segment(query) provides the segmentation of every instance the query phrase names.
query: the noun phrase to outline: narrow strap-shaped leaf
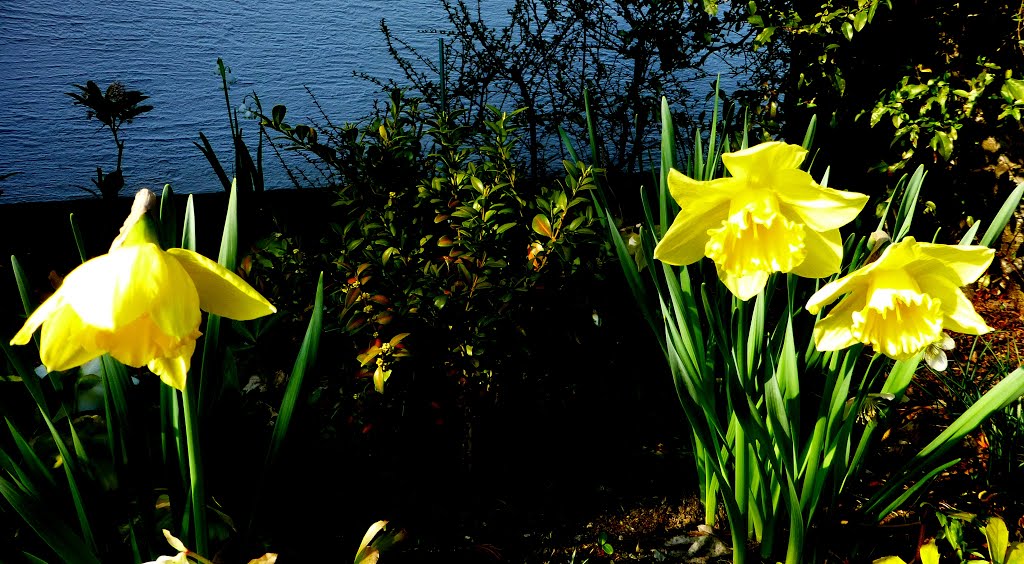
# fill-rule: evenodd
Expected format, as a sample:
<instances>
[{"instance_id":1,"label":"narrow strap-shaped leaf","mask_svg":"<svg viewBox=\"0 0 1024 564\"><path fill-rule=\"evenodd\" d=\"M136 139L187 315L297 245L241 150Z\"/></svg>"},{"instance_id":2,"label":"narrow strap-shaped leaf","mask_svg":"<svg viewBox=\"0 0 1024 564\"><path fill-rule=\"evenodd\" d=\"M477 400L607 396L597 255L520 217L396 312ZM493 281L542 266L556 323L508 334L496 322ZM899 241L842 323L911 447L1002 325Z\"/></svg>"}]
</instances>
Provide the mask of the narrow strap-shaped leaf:
<instances>
[{"instance_id":1,"label":"narrow strap-shaped leaf","mask_svg":"<svg viewBox=\"0 0 1024 564\"><path fill-rule=\"evenodd\" d=\"M16 466L13 473L17 476L24 490L31 495L37 493L40 486L36 484L45 484L50 488L55 487L56 483L52 475L33 449L9 419L5 418L9 430L24 463Z\"/></svg>"},{"instance_id":2,"label":"narrow strap-shaped leaf","mask_svg":"<svg viewBox=\"0 0 1024 564\"><path fill-rule=\"evenodd\" d=\"M217 176L220 180L224 189L226 192L230 190L231 182L219 160L212 146L204 133L200 131L199 136L202 144L193 141L193 143L202 153L206 158Z\"/></svg>"},{"instance_id":3,"label":"narrow strap-shaped leaf","mask_svg":"<svg viewBox=\"0 0 1024 564\"><path fill-rule=\"evenodd\" d=\"M123 465L127 464L126 439L126 434L129 424L126 391L129 376L123 364L112 358L108 353L100 357L103 374L104 396L104 406L106 414L108 439L112 457L115 462Z\"/></svg>"},{"instance_id":4,"label":"narrow strap-shaped leaf","mask_svg":"<svg viewBox=\"0 0 1024 564\"><path fill-rule=\"evenodd\" d=\"M817 120L816 115L812 115L810 119L801 144L804 149L810 150L813 145L813 143L816 131L816 124Z\"/></svg>"},{"instance_id":5,"label":"narrow strap-shaped leaf","mask_svg":"<svg viewBox=\"0 0 1024 564\"><path fill-rule=\"evenodd\" d=\"M713 178L715 174L716 165L719 161L720 155L716 147L716 137L718 121L720 82L720 74L715 80L715 91L712 99L713 105L713 110L708 143L707 160L704 169L704 176L696 180L709 180Z\"/></svg>"},{"instance_id":6,"label":"narrow strap-shaped leaf","mask_svg":"<svg viewBox=\"0 0 1024 564\"><path fill-rule=\"evenodd\" d=\"M931 479L960 462L960 457L934 467L916 482L902 491L902 493L888 504L880 509L877 509L875 504L870 505L863 511L877 523L901 506L921 489L931 481Z\"/></svg>"},{"instance_id":7,"label":"narrow strap-shaped leaf","mask_svg":"<svg viewBox=\"0 0 1024 564\"><path fill-rule=\"evenodd\" d=\"M1018 368L1002 380L980 398L938 436L914 456L902 472L888 482L885 487L874 495L865 511L870 514L882 507L887 507L894 494L902 489L903 485L924 469L932 468L937 460L989 417L1024 395L1024 368ZM880 514L879 519L886 515Z\"/></svg>"},{"instance_id":8,"label":"narrow strap-shaped leaf","mask_svg":"<svg viewBox=\"0 0 1024 564\"><path fill-rule=\"evenodd\" d=\"M313 308L309 324L286 387L266 458L267 467L271 467L276 463L284 444L303 386L306 375L315 367L318 355L319 345L323 324L323 273L321 272L319 279Z\"/></svg>"},{"instance_id":9,"label":"narrow strap-shaped leaf","mask_svg":"<svg viewBox=\"0 0 1024 564\"><path fill-rule=\"evenodd\" d=\"M196 551L201 554L209 554L208 548L208 533L206 513L207 507L205 489L205 476L200 438L200 419L198 411L199 401L197 387L189 382L182 393L181 402L184 412L185 429L189 474L189 499L192 509L191 513Z\"/></svg>"},{"instance_id":10,"label":"narrow strap-shaped leaf","mask_svg":"<svg viewBox=\"0 0 1024 564\"><path fill-rule=\"evenodd\" d=\"M899 242L909 232L925 175L924 165L920 165L915 171L908 182L900 204L893 230L894 231L893 242Z\"/></svg>"},{"instance_id":11,"label":"narrow strap-shaped leaf","mask_svg":"<svg viewBox=\"0 0 1024 564\"><path fill-rule=\"evenodd\" d=\"M980 220L976 220L971 226L961 239L959 243L961 245L971 245L979 229L982 222Z\"/></svg>"},{"instance_id":12,"label":"narrow strap-shaped leaf","mask_svg":"<svg viewBox=\"0 0 1024 564\"><path fill-rule=\"evenodd\" d=\"M64 562L70 564L99 564L100 560L95 555L89 544L76 535L62 520L58 518L49 506L23 493L4 478L0 476L0 493L14 510L59 557Z\"/></svg>"},{"instance_id":13,"label":"narrow strap-shaped leaf","mask_svg":"<svg viewBox=\"0 0 1024 564\"><path fill-rule=\"evenodd\" d=\"M1014 189L1004 202L992 221L979 243L984 246L992 247L1002 233L1004 228L1018 207L1024 192L1024 183L1020 183Z\"/></svg>"},{"instance_id":14,"label":"narrow strap-shaped leaf","mask_svg":"<svg viewBox=\"0 0 1024 564\"><path fill-rule=\"evenodd\" d=\"M165 184L161 195L159 207L159 233L160 243L164 249L176 246L177 241L175 241L177 226L177 218L176 209L174 203L174 195L170 184Z\"/></svg>"},{"instance_id":15,"label":"narrow strap-shaped leaf","mask_svg":"<svg viewBox=\"0 0 1024 564\"><path fill-rule=\"evenodd\" d=\"M220 342L220 331L222 323L220 316L209 313L205 327L203 353L198 389L198 413L201 418L207 413L216 397L220 395L222 380L216 377L222 370L225 352ZM228 200L218 258L218 263L233 273L237 265L238 225L238 192L237 183L233 182Z\"/></svg>"},{"instance_id":16,"label":"narrow strap-shaped leaf","mask_svg":"<svg viewBox=\"0 0 1024 564\"><path fill-rule=\"evenodd\" d=\"M60 435L43 406L39 406L40 411L63 461L62 467L64 470L83 537L87 545L95 549L96 544L92 532L89 518L84 505L84 501L78 486L78 480L75 474L76 465L65 445Z\"/></svg>"},{"instance_id":17,"label":"narrow strap-shaped leaf","mask_svg":"<svg viewBox=\"0 0 1024 564\"><path fill-rule=\"evenodd\" d=\"M84 263L87 259L87 255L84 243L84 239L82 235L77 221L73 212L69 216L69 220L73 237L80 260Z\"/></svg>"},{"instance_id":18,"label":"narrow strap-shaped leaf","mask_svg":"<svg viewBox=\"0 0 1024 564\"><path fill-rule=\"evenodd\" d=\"M662 97L661 115L662 119L661 158L659 204L659 217L660 233L664 235L669 225L669 202L672 201L668 185L669 171L674 167L675 151L674 129L673 122L667 99Z\"/></svg>"},{"instance_id":19,"label":"narrow strap-shaped leaf","mask_svg":"<svg viewBox=\"0 0 1024 564\"><path fill-rule=\"evenodd\" d=\"M233 272L237 266L238 232L238 195L237 182L233 180L230 192L223 229L220 248L218 258L218 262L227 269Z\"/></svg>"},{"instance_id":20,"label":"narrow strap-shaped leaf","mask_svg":"<svg viewBox=\"0 0 1024 564\"><path fill-rule=\"evenodd\" d=\"M590 145L592 163L596 166L600 166L599 158L599 154L597 150L598 140L596 125L593 114L589 87L585 88L583 93L584 95L584 106L587 124L587 128Z\"/></svg>"},{"instance_id":21,"label":"narrow strap-shaped leaf","mask_svg":"<svg viewBox=\"0 0 1024 564\"><path fill-rule=\"evenodd\" d=\"M11 255L12 272L14 274L19 294L26 318L34 311L29 292L29 286L26 275L15 255ZM33 333L33 340L36 346L37 354L39 350L39 331Z\"/></svg>"},{"instance_id":22,"label":"narrow strap-shaped leaf","mask_svg":"<svg viewBox=\"0 0 1024 564\"><path fill-rule=\"evenodd\" d=\"M181 242L181 248L195 251L197 243L196 238L196 225L194 205L194 200L192 194L189 194L187 201L184 220L183 221L183 230Z\"/></svg>"}]
</instances>

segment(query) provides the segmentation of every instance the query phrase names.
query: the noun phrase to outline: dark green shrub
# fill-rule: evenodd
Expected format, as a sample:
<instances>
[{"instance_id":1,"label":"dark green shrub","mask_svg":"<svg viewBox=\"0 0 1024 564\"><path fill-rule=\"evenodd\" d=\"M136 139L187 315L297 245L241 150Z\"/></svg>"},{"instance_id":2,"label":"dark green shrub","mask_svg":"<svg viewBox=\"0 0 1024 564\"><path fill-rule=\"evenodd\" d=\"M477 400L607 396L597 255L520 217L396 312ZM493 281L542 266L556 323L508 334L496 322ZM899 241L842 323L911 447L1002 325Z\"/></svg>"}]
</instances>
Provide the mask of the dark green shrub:
<instances>
[{"instance_id":1,"label":"dark green shrub","mask_svg":"<svg viewBox=\"0 0 1024 564\"><path fill-rule=\"evenodd\" d=\"M394 91L387 113L362 126L292 125L285 122L286 110L280 106L263 118L265 127L280 134L285 146L310 157L330 181L334 201L327 230L302 238L281 233L265 241L251 259L253 277L278 296L294 291L293 309L300 308L313 271L327 270L329 332L338 340L333 361L338 368L321 387L338 392L336 412L352 414L347 420L330 422L367 430L390 420L385 415L419 409L433 420L453 419L470 426L474 411L496 403L506 386L528 381L540 390L553 367L536 362L537 351L551 344L535 342L543 324L558 324L567 340L571 323L593 324L589 293L576 290L600 278L605 251L594 229L596 221L590 198L596 169L566 162L563 176L544 186L523 175L516 157L519 112L506 113L490 107L483 129L474 129L464 111L434 112ZM279 297L277 304L288 306L289 298Z\"/></svg>"}]
</instances>

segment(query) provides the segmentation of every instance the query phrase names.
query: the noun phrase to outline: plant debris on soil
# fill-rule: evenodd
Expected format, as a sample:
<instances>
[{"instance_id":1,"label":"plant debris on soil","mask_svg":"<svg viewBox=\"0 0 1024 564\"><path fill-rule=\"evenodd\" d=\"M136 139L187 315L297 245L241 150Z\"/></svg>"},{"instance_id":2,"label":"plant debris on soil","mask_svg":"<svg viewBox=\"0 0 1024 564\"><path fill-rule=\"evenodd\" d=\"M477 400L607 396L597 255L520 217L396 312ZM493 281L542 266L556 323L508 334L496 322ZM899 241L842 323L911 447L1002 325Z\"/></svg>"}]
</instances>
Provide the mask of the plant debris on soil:
<instances>
[{"instance_id":1,"label":"plant debris on soil","mask_svg":"<svg viewBox=\"0 0 1024 564\"><path fill-rule=\"evenodd\" d=\"M414 517L408 522L406 546L386 555L390 562L517 562L561 564L619 562L731 562L729 536L723 512L719 511L719 528L712 530L703 525L703 509L695 490L695 477L685 440L666 434L652 444L639 444L626 433L602 451L551 460L553 467L535 468L504 486L488 483L477 489L472 483L462 484L464 500L433 515L429 525ZM947 382L970 383L981 394L1019 364L1016 344L1024 337L1024 319L1018 301L1009 293L978 290L971 296L977 310L995 331L980 337L957 335L947 371L939 375L922 365L904 400L891 409L863 479L851 487L846 502L820 517L818 538L848 539L849 545L822 547L827 562L866 562L889 554L911 555L920 542L939 533L935 512L1002 516L1016 539L1024 529L1024 497L1019 479L990 467L990 443L983 427L971 434L948 457L961 460L940 475L916 497L875 526L858 524L855 505L883 483L887 475L933 439L968 406L958 403ZM686 429L680 416L678 433Z\"/></svg>"}]
</instances>

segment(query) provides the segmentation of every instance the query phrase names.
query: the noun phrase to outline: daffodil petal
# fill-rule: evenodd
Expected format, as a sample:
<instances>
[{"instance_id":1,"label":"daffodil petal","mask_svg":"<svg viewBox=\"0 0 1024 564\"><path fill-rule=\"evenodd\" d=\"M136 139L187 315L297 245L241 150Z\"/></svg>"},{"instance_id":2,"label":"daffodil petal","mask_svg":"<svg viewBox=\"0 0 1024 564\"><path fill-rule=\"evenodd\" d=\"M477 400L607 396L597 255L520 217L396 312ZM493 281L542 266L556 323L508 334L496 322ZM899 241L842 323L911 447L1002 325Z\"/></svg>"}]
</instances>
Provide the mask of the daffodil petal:
<instances>
[{"instance_id":1,"label":"daffodil petal","mask_svg":"<svg viewBox=\"0 0 1024 564\"><path fill-rule=\"evenodd\" d=\"M125 365L139 367L146 365L151 359L164 356L175 350L180 346L179 339L164 334L150 318L143 316L115 332L107 331L98 331L96 337L97 345L108 352L113 357Z\"/></svg>"},{"instance_id":2,"label":"daffodil petal","mask_svg":"<svg viewBox=\"0 0 1024 564\"><path fill-rule=\"evenodd\" d=\"M71 272L64 280L65 300L78 314L83 322L98 329L116 331L148 313L171 334L185 334L199 323L198 301L187 275L176 263L172 264L167 255L156 244L146 243L120 247L109 253L86 262Z\"/></svg>"},{"instance_id":3,"label":"daffodil petal","mask_svg":"<svg viewBox=\"0 0 1024 564\"><path fill-rule=\"evenodd\" d=\"M844 294L851 293L866 287L871 268L874 264L863 267L843 277L828 283L811 296L804 307L810 314L816 314L826 305L831 303Z\"/></svg>"},{"instance_id":4,"label":"daffodil petal","mask_svg":"<svg viewBox=\"0 0 1024 564\"><path fill-rule=\"evenodd\" d=\"M817 351L831 351L840 350L859 342L852 332L853 320L852 316L854 312L862 309L865 303L864 296L858 293L850 296L833 308L830 313L816 323L813 330L813 338Z\"/></svg>"},{"instance_id":5,"label":"daffodil petal","mask_svg":"<svg viewBox=\"0 0 1024 564\"><path fill-rule=\"evenodd\" d=\"M171 256L160 250L159 262L161 266L160 273L159 286L132 284L133 290L127 292L122 296L122 300L135 299L133 293L138 291L137 288L146 288L146 294L137 298L149 300L148 315L163 334L176 338L188 338L197 332L201 319L199 295L189 273ZM150 277L150 285L157 277Z\"/></svg>"},{"instance_id":6,"label":"daffodil petal","mask_svg":"<svg viewBox=\"0 0 1024 564\"><path fill-rule=\"evenodd\" d=\"M179 356L152 359L147 366L150 371L159 376L164 383L179 390L184 390L192 356L196 345L195 340L183 344Z\"/></svg>"},{"instance_id":7,"label":"daffodil petal","mask_svg":"<svg viewBox=\"0 0 1024 564\"><path fill-rule=\"evenodd\" d=\"M728 212L728 201L723 200L718 207L701 214L693 214L681 211L654 250L654 257L669 264L678 265L684 265L694 263L705 256L705 246L710 237L708 231L720 227Z\"/></svg>"},{"instance_id":8,"label":"daffodil petal","mask_svg":"<svg viewBox=\"0 0 1024 564\"><path fill-rule=\"evenodd\" d=\"M58 308L62 306L63 302L63 298L59 289L47 299L28 317L26 321L10 342L11 345L23 345L29 342L34 332L45 321L51 317Z\"/></svg>"},{"instance_id":9,"label":"daffodil petal","mask_svg":"<svg viewBox=\"0 0 1024 564\"><path fill-rule=\"evenodd\" d=\"M927 243L918 243L918 247L921 253L930 258L938 260L955 272L958 280L958 286L963 286L974 282L983 275L991 264L995 253L993 249L984 246L946 245Z\"/></svg>"},{"instance_id":10,"label":"daffodil petal","mask_svg":"<svg viewBox=\"0 0 1024 564\"><path fill-rule=\"evenodd\" d=\"M717 207L743 192L746 186L742 180L730 177L713 179L709 181L698 181L690 178L675 169L669 169L668 186L673 198L685 212L692 214L701 214Z\"/></svg>"},{"instance_id":11,"label":"daffodil petal","mask_svg":"<svg viewBox=\"0 0 1024 564\"><path fill-rule=\"evenodd\" d=\"M801 221L811 229L821 232L839 228L853 221L861 211L868 201L868 196L863 194L838 190L821 186L814 182L809 174L800 169L777 171L774 176L775 190L782 206L783 213L790 217L799 217Z\"/></svg>"},{"instance_id":12,"label":"daffodil petal","mask_svg":"<svg viewBox=\"0 0 1024 564\"><path fill-rule=\"evenodd\" d=\"M803 161L807 153L806 149L798 145L775 141L763 143L746 149L722 155L722 162L733 177L754 177L765 171L775 171L781 169L796 169Z\"/></svg>"},{"instance_id":13,"label":"daffodil petal","mask_svg":"<svg viewBox=\"0 0 1024 564\"><path fill-rule=\"evenodd\" d=\"M864 287L872 278L876 270L901 268L914 261L914 253L912 247L915 241L912 237L906 237L900 243L889 245L877 260L852 272L841 278L827 284L816 292L808 301L804 308L812 314L817 314L822 307L834 301L842 295Z\"/></svg>"},{"instance_id":14,"label":"daffodil petal","mask_svg":"<svg viewBox=\"0 0 1024 564\"><path fill-rule=\"evenodd\" d=\"M40 343L40 359L49 371L66 370L83 364L103 354L103 350L99 349L95 344L95 330L85 325L72 309L68 307L61 307L56 310L43 325Z\"/></svg>"},{"instance_id":15,"label":"daffodil petal","mask_svg":"<svg viewBox=\"0 0 1024 564\"><path fill-rule=\"evenodd\" d=\"M992 330L976 312L971 302L960 288L957 282L952 281L955 276L951 268L933 265L929 272L917 275L917 279L923 291L940 300L942 304L942 310L945 317L944 327L948 330L966 334L979 335L987 333Z\"/></svg>"},{"instance_id":16,"label":"daffodil petal","mask_svg":"<svg viewBox=\"0 0 1024 564\"><path fill-rule=\"evenodd\" d=\"M820 232L809 229L804 229L804 244L806 251L805 259L790 271L795 275L807 278L825 278L840 271L843 250L841 235L837 229Z\"/></svg>"},{"instance_id":17,"label":"daffodil petal","mask_svg":"<svg viewBox=\"0 0 1024 564\"><path fill-rule=\"evenodd\" d=\"M198 293L200 307L204 310L220 316L238 320L249 320L276 312L276 308L246 282L236 275L215 262L197 253L184 249L175 248L167 251L169 255L176 259L190 276Z\"/></svg>"},{"instance_id":18,"label":"daffodil petal","mask_svg":"<svg viewBox=\"0 0 1024 564\"><path fill-rule=\"evenodd\" d=\"M136 253L136 249L129 247L91 259L80 265L66 276L61 287L65 302L74 309L84 323L98 329L109 330L115 329L114 312L117 290L116 278L121 276L124 271L130 277L131 263Z\"/></svg>"}]
</instances>

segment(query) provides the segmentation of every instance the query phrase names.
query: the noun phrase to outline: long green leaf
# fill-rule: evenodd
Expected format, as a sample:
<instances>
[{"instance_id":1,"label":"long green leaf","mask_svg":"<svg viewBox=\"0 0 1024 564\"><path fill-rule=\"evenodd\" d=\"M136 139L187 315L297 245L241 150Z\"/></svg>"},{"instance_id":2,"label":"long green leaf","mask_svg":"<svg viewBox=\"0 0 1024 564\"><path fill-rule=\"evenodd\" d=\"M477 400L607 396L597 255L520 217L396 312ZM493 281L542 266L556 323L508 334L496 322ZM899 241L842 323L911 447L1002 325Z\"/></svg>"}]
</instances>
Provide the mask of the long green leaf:
<instances>
[{"instance_id":1,"label":"long green leaf","mask_svg":"<svg viewBox=\"0 0 1024 564\"><path fill-rule=\"evenodd\" d=\"M669 171L675 166L675 146L673 121L667 99L662 97L661 113L662 123L661 160L659 202L659 216L660 234L664 234L668 228L670 219L669 215L671 198L668 183Z\"/></svg>"},{"instance_id":2,"label":"long green leaf","mask_svg":"<svg viewBox=\"0 0 1024 564\"><path fill-rule=\"evenodd\" d=\"M884 506L888 507L889 501L899 493L905 484L921 471L935 467L937 460L945 455L948 451L989 417L1024 395L1024 367L1015 370L980 398L937 437L919 452L899 475L890 480L885 487L874 495L865 510L869 514Z\"/></svg>"},{"instance_id":3,"label":"long green leaf","mask_svg":"<svg viewBox=\"0 0 1024 564\"><path fill-rule=\"evenodd\" d=\"M161 195L159 207L159 236L161 245L165 248L173 247L177 245L177 241L175 241L177 225L176 209L174 203L174 195L170 184L165 184Z\"/></svg>"},{"instance_id":4,"label":"long green leaf","mask_svg":"<svg viewBox=\"0 0 1024 564\"><path fill-rule=\"evenodd\" d=\"M39 405L39 409L63 461L62 467L64 470L83 537L87 545L94 548L96 546L91 527L90 522L78 484L78 480L75 470L75 464L60 435L48 414L44 405Z\"/></svg>"},{"instance_id":5,"label":"long green leaf","mask_svg":"<svg viewBox=\"0 0 1024 564\"><path fill-rule=\"evenodd\" d=\"M229 191L232 183L220 162L212 146L204 133L200 131L199 135L202 145L194 141L192 142L202 153L207 159L215 173L220 180L223 186L225 191Z\"/></svg>"},{"instance_id":6,"label":"long green leaf","mask_svg":"<svg viewBox=\"0 0 1024 564\"><path fill-rule=\"evenodd\" d=\"M32 447L24 438L9 419L5 418L10 432L15 444L23 460L22 464L18 465L13 469L23 489L29 494L38 494L39 488L38 484L44 484L51 489L56 486L54 478ZM4 457L8 458L5 452Z\"/></svg>"},{"instance_id":7,"label":"long green leaf","mask_svg":"<svg viewBox=\"0 0 1024 564\"><path fill-rule=\"evenodd\" d=\"M233 271L237 268L238 229L238 195L237 182L233 180L230 192L218 258L218 262L227 269Z\"/></svg>"},{"instance_id":8,"label":"long green leaf","mask_svg":"<svg viewBox=\"0 0 1024 564\"><path fill-rule=\"evenodd\" d=\"M195 251L197 243L196 236L196 225L193 195L189 194L186 206L181 243L182 248Z\"/></svg>"},{"instance_id":9,"label":"long green leaf","mask_svg":"<svg viewBox=\"0 0 1024 564\"><path fill-rule=\"evenodd\" d=\"M95 555L89 544L76 535L62 520L57 517L49 506L23 493L4 478L0 476L0 493L10 505L49 547L60 557L62 562L70 564L99 564L100 560Z\"/></svg>"},{"instance_id":10,"label":"long green leaf","mask_svg":"<svg viewBox=\"0 0 1024 564\"><path fill-rule=\"evenodd\" d=\"M127 385L129 377L125 366L107 354L100 357L103 375L104 395L104 405L107 422L107 433L112 459L119 464L127 464L126 437L126 432L129 426L127 399Z\"/></svg>"},{"instance_id":11,"label":"long green leaf","mask_svg":"<svg viewBox=\"0 0 1024 564\"><path fill-rule=\"evenodd\" d=\"M16 257L17 256L11 255L12 271L15 277L16 283L26 319L34 310L30 296L27 276ZM39 333L38 331L33 334L33 340L38 354L39 349Z\"/></svg>"},{"instance_id":12,"label":"long green leaf","mask_svg":"<svg viewBox=\"0 0 1024 564\"><path fill-rule=\"evenodd\" d=\"M84 239L81 232L77 221L73 212L69 217L70 224L74 241L79 255L80 260L84 263L87 259L87 254L84 243Z\"/></svg>"},{"instance_id":13,"label":"long green leaf","mask_svg":"<svg viewBox=\"0 0 1024 564\"><path fill-rule=\"evenodd\" d=\"M909 232L925 175L923 164L917 168L907 184L900 205L894 225L894 235L892 239L895 243L901 241L905 235Z\"/></svg>"},{"instance_id":14,"label":"long green leaf","mask_svg":"<svg viewBox=\"0 0 1024 564\"><path fill-rule=\"evenodd\" d=\"M266 459L267 466L271 468L276 462L281 452L302 391L304 381L307 374L312 371L316 364L323 324L323 273L321 272L319 279L313 308L310 321L304 338L293 367L284 395L272 436Z\"/></svg>"},{"instance_id":15,"label":"long green leaf","mask_svg":"<svg viewBox=\"0 0 1024 564\"><path fill-rule=\"evenodd\" d=\"M1014 189L1004 202L992 221L982 238L980 242L981 245L991 247L999 238L1002 233L1004 228L1018 207L1024 192L1024 183L1020 183Z\"/></svg>"}]
</instances>

